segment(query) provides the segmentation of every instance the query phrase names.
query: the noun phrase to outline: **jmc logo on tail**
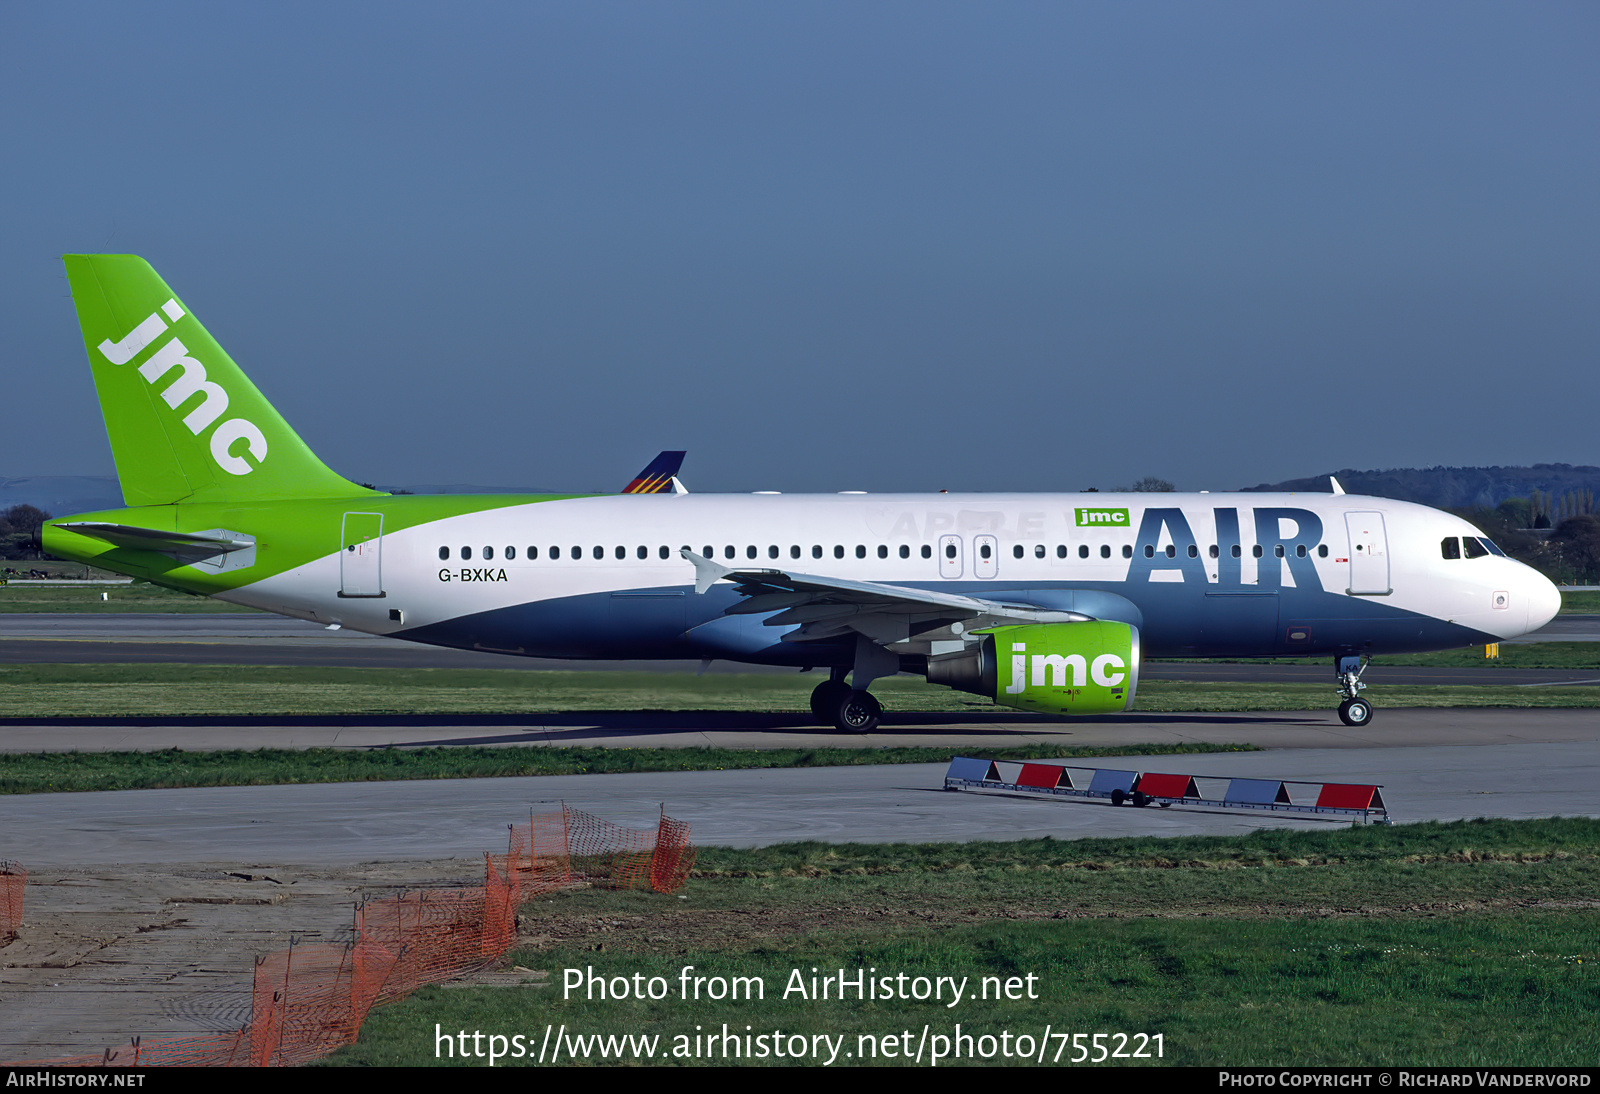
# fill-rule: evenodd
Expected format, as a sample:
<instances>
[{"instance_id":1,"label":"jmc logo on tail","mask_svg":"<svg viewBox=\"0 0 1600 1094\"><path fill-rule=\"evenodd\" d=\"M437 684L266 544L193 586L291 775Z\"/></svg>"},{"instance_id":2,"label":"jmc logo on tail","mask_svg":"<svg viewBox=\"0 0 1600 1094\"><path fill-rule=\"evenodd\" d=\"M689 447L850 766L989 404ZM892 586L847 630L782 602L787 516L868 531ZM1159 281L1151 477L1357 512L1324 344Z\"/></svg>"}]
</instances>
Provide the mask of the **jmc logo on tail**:
<instances>
[{"instance_id":1,"label":"jmc logo on tail","mask_svg":"<svg viewBox=\"0 0 1600 1094\"><path fill-rule=\"evenodd\" d=\"M183 423L196 438L226 411L230 397L220 385L207 379L205 366L190 355L182 341L175 337L159 347L137 370L147 383L153 386L175 367L182 371L160 394L173 411L198 394L202 401L183 418ZM255 470L248 460L232 451L235 442L243 440L250 456L259 464L267 458L267 441L259 428L245 418L233 418L216 427L210 438L209 449L218 466L232 475L243 476ZM171 298L119 341L102 340L97 349L112 365L121 366L133 360L168 329L167 319L176 324L186 312Z\"/></svg>"}]
</instances>

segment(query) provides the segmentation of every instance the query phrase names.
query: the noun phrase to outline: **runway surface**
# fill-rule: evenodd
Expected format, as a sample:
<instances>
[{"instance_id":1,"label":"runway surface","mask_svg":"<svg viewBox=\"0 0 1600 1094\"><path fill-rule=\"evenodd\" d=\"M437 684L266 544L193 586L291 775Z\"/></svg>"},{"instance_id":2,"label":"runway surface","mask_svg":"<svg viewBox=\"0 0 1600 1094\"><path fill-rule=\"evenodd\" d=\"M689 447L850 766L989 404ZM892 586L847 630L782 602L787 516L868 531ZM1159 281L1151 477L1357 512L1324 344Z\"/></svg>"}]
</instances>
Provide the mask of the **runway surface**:
<instances>
[{"instance_id":1,"label":"runway surface","mask_svg":"<svg viewBox=\"0 0 1600 1094\"><path fill-rule=\"evenodd\" d=\"M141 863L328 864L449 857L500 847L506 825L563 801L621 824L652 826L661 809L691 824L696 843L749 846L810 839L851 842L925 842L1086 836L1220 834L1262 827L1319 827L1341 822L1266 814L1148 809L941 791L945 764L571 776L31 795L0 798L0 830L7 832L5 856L52 868L104 862ZM1600 815L1600 718L1571 718L1582 711L1394 711L1389 732L1327 748L1332 728L1307 727L1303 719L1252 719L1229 726L1226 732L1276 743L1270 751L1094 761L1095 766L1226 776L1381 784L1392 815L1400 822L1495 816Z\"/></svg>"}]
</instances>

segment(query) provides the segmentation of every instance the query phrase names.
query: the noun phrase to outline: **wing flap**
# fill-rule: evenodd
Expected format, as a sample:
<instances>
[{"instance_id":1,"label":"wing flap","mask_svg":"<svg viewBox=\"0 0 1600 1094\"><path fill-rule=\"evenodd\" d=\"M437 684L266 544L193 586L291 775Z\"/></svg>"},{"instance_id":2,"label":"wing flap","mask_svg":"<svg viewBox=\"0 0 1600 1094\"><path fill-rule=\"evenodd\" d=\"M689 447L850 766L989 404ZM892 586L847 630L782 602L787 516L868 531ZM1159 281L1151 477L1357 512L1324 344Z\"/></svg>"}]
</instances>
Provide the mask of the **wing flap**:
<instances>
[{"instance_id":1,"label":"wing flap","mask_svg":"<svg viewBox=\"0 0 1600 1094\"><path fill-rule=\"evenodd\" d=\"M1091 616L917 588L769 569L738 570L715 562L686 548L679 553L696 567L696 592L703 594L719 581L731 582L745 599L727 610L726 615L777 613L765 621L768 626L800 626L782 637L785 642L815 641L853 632L885 645L953 639L981 627L1020 622L1087 622Z\"/></svg>"}]
</instances>

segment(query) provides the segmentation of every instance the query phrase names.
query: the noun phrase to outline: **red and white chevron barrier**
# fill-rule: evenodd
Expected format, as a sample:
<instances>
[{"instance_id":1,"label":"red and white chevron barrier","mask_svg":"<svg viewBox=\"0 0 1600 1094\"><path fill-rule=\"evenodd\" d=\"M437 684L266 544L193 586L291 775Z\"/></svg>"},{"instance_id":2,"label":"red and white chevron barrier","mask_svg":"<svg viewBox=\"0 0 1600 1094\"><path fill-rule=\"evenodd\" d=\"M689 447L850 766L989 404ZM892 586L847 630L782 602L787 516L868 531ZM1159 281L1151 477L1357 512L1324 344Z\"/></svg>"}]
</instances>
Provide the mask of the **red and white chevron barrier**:
<instances>
[{"instance_id":1,"label":"red and white chevron barrier","mask_svg":"<svg viewBox=\"0 0 1600 1094\"><path fill-rule=\"evenodd\" d=\"M1379 784L1350 784L1164 773L1082 767L1065 762L1016 762L957 757L953 758L944 780L945 790L997 791L1047 797L1108 799L1113 804L1201 807L1205 809L1250 810L1350 817L1362 823L1392 824Z\"/></svg>"}]
</instances>

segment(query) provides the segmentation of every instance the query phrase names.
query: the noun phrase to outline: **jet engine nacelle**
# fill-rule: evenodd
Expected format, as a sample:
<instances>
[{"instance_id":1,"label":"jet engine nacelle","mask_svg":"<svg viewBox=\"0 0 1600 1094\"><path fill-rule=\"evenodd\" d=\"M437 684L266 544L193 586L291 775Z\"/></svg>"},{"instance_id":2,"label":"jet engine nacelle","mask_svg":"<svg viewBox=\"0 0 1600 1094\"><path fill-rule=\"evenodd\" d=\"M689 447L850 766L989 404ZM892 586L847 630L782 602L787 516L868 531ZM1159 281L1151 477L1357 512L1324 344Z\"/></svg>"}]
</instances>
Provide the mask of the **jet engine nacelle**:
<instances>
[{"instance_id":1,"label":"jet engine nacelle","mask_svg":"<svg viewBox=\"0 0 1600 1094\"><path fill-rule=\"evenodd\" d=\"M1131 708L1136 693L1140 654L1139 630L1129 624L1104 621L1001 627L988 632L975 648L928 661L927 678L930 682L982 695L1000 704L1035 712L1081 714L1120 712Z\"/></svg>"}]
</instances>

